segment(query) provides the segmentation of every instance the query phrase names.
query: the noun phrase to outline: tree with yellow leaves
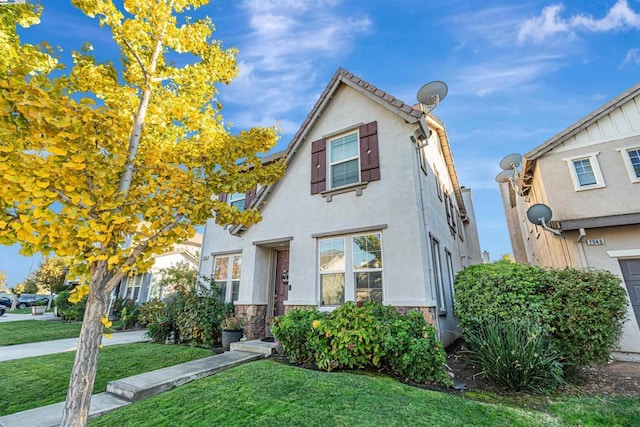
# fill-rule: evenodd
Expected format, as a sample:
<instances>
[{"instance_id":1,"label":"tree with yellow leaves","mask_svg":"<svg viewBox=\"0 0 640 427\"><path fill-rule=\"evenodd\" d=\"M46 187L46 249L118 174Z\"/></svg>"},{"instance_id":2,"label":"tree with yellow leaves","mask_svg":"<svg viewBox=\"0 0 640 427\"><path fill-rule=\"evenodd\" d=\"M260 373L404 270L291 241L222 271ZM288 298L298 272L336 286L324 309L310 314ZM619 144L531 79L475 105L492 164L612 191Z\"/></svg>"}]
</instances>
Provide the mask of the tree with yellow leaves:
<instances>
[{"instance_id":1,"label":"tree with yellow leaves","mask_svg":"<svg viewBox=\"0 0 640 427\"><path fill-rule=\"evenodd\" d=\"M272 149L278 137L273 128L253 128L233 135L223 123L215 84L229 83L236 73L235 50L224 50L220 42L212 39L213 25L209 18L194 20L182 16L187 10L205 5L209 0L125 0L122 10L110 0L71 0L76 7L111 31L121 57L121 66L96 61L87 42L80 52L72 52L73 64L66 71L47 43L37 46L22 44L16 32L16 24L25 27L38 23L40 7L27 4L0 8L0 204L0 244L20 243L22 254L52 253L71 260L71 275L85 277L86 282L72 296L77 300L88 294L87 306L62 419L62 426L86 425L110 291L131 271L143 271L151 265L151 257L194 234L194 227L213 215L218 223L251 225L261 219L256 208L241 212L211 195L246 191L256 186L274 183L284 172L283 163L262 164L259 155ZM181 68L172 61L178 57L195 59Z\"/></svg>"}]
</instances>

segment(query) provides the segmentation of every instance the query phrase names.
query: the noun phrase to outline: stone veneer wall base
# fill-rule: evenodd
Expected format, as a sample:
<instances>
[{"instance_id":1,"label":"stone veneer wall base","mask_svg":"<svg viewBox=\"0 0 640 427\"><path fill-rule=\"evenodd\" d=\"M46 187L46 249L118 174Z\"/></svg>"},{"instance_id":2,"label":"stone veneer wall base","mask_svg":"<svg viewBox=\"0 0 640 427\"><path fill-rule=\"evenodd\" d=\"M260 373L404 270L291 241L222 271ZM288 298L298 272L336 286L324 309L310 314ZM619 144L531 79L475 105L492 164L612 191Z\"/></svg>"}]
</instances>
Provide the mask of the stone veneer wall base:
<instances>
[{"instance_id":1,"label":"stone veneer wall base","mask_svg":"<svg viewBox=\"0 0 640 427\"><path fill-rule=\"evenodd\" d=\"M265 337L266 315L267 309L267 305L235 305L235 315L238 317L244 318L244 333L247 340L259 339Z\"/></svg>"}]
</instances>

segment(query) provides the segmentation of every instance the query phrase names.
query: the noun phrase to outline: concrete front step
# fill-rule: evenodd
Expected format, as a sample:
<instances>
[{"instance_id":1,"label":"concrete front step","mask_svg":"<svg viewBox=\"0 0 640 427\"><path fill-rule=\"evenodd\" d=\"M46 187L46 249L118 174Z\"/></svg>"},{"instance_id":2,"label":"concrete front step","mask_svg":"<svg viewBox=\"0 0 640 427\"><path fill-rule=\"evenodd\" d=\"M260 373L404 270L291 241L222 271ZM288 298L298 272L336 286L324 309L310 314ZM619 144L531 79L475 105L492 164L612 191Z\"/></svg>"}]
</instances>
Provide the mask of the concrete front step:
<instances>
[{"instance_id":1,"label":"concrete front step","mask_svg":"<svg viewBox=\"0 0 640 427\"><path fill-rule=\"evenodd\" d=\"M259 359L264 356L259 354L240 351L230 351L218 355L196 360L119 380L108 382L107 391L121 398L135 402L150 397L192 381L208 376L246 362Z\"/></svg>"},{"instance_id":2,"label":"concrete front step","mask_svg":"<svg viewBox=\"0 0 640 427\"><path fill-rule=\"evenodd\" d=\"M273 342L264 342L260 340L252 340L250 341L245 341L235 342L230 344L230 350L235 351L250 352L268 356L275 354L277 345Z\"/></svg>"}]
</instances>

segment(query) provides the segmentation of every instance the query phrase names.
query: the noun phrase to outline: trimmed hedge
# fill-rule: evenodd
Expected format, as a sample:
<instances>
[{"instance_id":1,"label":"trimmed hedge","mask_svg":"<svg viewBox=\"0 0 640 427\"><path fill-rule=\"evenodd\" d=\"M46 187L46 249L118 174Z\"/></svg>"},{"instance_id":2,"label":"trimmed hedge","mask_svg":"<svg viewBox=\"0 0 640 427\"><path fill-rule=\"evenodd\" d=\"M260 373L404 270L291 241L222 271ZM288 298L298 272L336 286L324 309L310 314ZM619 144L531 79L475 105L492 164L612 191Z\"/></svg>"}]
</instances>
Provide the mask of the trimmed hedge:
<instances>
[{"instance_id":1,"label":"trimmed hedge","mask_svg":"<svg viewBox=\"0 0 640 427\"><path fill-rule=\"evenodd\" d=\"M471 266L459 272L455 281L455 310L465 334L474 331L484 320L505 321L524 319L540 325L563 357L564 363L570 365L580 365L605 362L615 347L621 333L626 314L626 294L619 277L607 271L591 269L547 269L521 264L501 261L496 263Z\"/></svg>"}]
</instances>

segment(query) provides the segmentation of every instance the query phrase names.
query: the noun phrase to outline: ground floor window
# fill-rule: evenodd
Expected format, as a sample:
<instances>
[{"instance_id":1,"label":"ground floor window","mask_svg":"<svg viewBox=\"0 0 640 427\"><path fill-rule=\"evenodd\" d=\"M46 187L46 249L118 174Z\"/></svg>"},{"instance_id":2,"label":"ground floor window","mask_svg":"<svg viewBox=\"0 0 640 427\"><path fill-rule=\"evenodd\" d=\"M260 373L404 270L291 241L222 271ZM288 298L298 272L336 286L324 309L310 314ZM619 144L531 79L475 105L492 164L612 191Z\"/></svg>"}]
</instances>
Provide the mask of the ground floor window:
<instances>
[{"instance_id":1,"label":"ground floor window","mask_svg":"<svg viewBox=\"0 0 640 427\"><path fill-rule=\"evenodd\" d=\"M319 260L319 275L321 306L337 306L343 304L346 300L383 302L383 271L381 233L373 233L372 234L358 235L321 239L318 244Z\"/></svg>"},{"instance_id":2,"label":"ground floor window","mask_svg":"<svg viewBox=\"0 0 640 427\"><path fill-rule=\"evenodd\" d=\"M214 260L214 281L218 288L221 300L228 302L234 302L238 300L242 259L240 254L234 255L216 256Z\"/></svg>"}]
</instances>

